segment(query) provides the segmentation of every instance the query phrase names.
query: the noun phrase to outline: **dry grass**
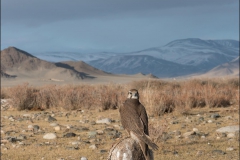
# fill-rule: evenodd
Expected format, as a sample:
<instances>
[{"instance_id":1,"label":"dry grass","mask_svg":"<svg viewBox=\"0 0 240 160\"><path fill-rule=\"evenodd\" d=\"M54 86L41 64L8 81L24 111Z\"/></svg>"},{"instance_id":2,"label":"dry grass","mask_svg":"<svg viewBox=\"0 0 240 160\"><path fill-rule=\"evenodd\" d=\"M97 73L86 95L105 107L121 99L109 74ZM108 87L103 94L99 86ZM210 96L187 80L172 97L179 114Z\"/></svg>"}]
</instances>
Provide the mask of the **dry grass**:
<instances>
[{"instance_id":1,"label":"dry grass","mask_svg":"<svg viewBox=\"0 0 240 160\"><path fill-rule=\"evenodd\" d=\"M87 108L97 108L100 110L116 109L124 102L128 90L132 88L138 89L140 94L140 101L146 106L148 111L151 116L159 116L167 112L172 112L173 110L177 110L181 112L194 108L203 107L227 107L231 105L239 103L239 79L235 78L236 79L217 79L201 80L197 79L181 81L174 81L152 80L138 81L127 84L89 85L91 84L77 85L67 85L63 86L57 85L52 85L40 87L35 87L25 84L10 88L5 88L1 90L1 98L11 98L13 103L12 105L19 110L23 110L26 109L31 110L42 109L40 110L49 109L58 109L73 110Z\"/></svg>"}]
</instances>

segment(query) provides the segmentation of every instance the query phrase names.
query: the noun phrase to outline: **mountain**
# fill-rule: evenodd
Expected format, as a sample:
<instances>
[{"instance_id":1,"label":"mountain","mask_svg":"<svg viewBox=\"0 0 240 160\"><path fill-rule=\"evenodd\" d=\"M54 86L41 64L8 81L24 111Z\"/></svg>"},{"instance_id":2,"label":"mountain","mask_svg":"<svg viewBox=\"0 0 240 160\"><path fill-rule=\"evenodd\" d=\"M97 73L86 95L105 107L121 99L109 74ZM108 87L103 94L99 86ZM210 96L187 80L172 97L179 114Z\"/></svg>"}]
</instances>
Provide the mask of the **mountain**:
<instances>
[{"instance_id":1,"label":"mountain","mask_svg":"<svg viewBox=\"0 0 240 160\"><path fill-rule=\"evenodd\" d=\"M160 47L150 48L145 50L129 53L132 55L149 55L158 58L185 65L189 65L197 67L202 71L207 71L221 64L226 63L232 60L238 56L239 56L239 41L231 40L203 40L195 38L189 38L187 39L182 39L173 41L162 47Z\"/></svg>"},{"instance_id":2,"label":"mountain","mask_svg":"<svg viewBox=\"0 0 240 160\"><path fill-rule=\"evenodd\" d=\"M80 71L82 72L79 71L81 66L79 66L78 70L75 69L71 67L65 67L58 64L53 63L42 60L24 51L14 47L10 47L1 51L1 77L12 77L9 75L15 75L16 78L32 78L53 79L69 80L80 79L89 79L95 78L90 74L92 73L84 73L90 70L94 70L94 68L84 63L84 68Z\"/></svg>"},{"instance_id":3,"label":"mountain","mask_svg":"<svg viewBox=\"0 0 240 160\"><path fill-rule=\"evenodd\" d=\"M209 71L205 74L202 76L209 76L207 77L214 76L239 76L239 57L238 57L232 61L218 66Z\"/></svg>"},{"instance_id":4,"label":"mountain","mask_svg":"<svg viewBox=\"0 0 240 160\"><path fill-rule=\"evenodd\" d=\"M164 46L151 48L135 52L121 54L121 56L115 55L107 58L95 60L88 62L91 65L107 72L116 73L120 73L133 74L141 72L145 74L153 73L155 75L159 77L169 77L184 76L194 74L201 74L206 72L210 70L219 65L230 62L235 58L239 56L239 41L231 40L203 40L195 38L190 38L186 39L182 39L173 41Z\"/></svg>"},{"instance_id":5,"label":"mountain","mask_svg":"<svg viewBox=\"0 0 240 160\"><path fill-rule=\"evenodd\" d=\"M143 55L124 55L122 56L116 56L105 59L97 60L89 62L89 64L95 66L93 67L99 68L102 70L118 74L135 74L140 72L144 74L150 74L150 73L159 77L170 77L187 75L195 72L196 68L189 66L179 64L164 60L152 57L153 56Z\"/></svg>"},{"instance_id":6,"label":"mountain","mask_svg":"<svg viewBox=\"0 0 240 160\"><path fill-rule=\"evenodd\" d=\"M54 62L71 61L81 61L88 62L90 61L99 59L104 58L108 58L117 54L115 53L106 52L92 53L88 53L70 52L45 52L41 53L34 53L35 56L41 59L46 60L50 62Z\"/></svg>"}]
</instances>

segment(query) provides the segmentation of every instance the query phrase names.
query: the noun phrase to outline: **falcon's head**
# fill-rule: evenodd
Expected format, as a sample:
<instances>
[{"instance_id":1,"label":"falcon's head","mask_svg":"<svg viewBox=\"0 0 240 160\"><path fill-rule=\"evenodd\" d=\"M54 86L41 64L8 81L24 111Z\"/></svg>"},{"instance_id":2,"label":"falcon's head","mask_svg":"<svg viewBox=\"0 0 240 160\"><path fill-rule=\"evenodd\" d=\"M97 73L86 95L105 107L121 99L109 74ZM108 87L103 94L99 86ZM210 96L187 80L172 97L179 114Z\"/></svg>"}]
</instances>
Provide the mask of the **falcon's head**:
<instances>
[{"instance_id":1,"label":"falcon's head","mask_svg":"<svg viewBox=\"0 0 240 160\"><path fill-rule=\"evenodd\" d=\"M135 89L131 89L128 93L128 97L126 98L131 99L139 99L139 97L138 90Z\"/></svg>"}]
</instances>

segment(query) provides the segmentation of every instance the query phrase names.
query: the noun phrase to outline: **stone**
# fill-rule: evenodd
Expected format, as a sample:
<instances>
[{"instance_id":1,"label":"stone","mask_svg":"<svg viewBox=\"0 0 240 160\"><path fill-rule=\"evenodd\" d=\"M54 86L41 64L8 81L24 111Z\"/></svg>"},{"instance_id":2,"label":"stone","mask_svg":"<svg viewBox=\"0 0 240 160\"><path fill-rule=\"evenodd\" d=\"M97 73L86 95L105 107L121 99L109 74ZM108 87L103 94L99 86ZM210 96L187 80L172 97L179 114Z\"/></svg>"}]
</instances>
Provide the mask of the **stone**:
<instances>
[{"instance_id":1,"label":"stone","mask_svg":"<svg viewBox=\"0 0 240 160\"><path fill-rule=\"evenodd\" d=\"M113 121L111 119L107 118L102 118L104 119L97 120L96 123L99 124L109 124Z\"/></svg>"},{"instance_id":2,"label":"stone","mask_svg":"<svg viewBox=\"0 0 240 160\"><path fill-rule=\"evenodd\" d=\"M75 141L70 143L73 145L79 145L81 143L77 141Z\"/></svg>"},{"instance_id":3,"label":"stone","mask_svg":"<svg viewBox=\"0 0 240 160\"><path fill-rule=\"evenodd\" d=\"M95 131L92 131L88 132L88 137L91 138L95 138L97 134L97 132Z\"/></svg>"},{"instance_id":4,"label":"stone","mask_svg":"<svg viewBox=\"0 0 240 160\"><path fill-rule=\"evenodd\" d=\"M194 133L195 132L198 132L198 129L197 128L193 128Z\"/></svg>"},{"instance_id":5,"label":"stone","mask_svg":"<svg viewBox=\"0 0 240 160\"><path fill-rule=\"evenodd\" d=\"M69 133L68 133L64 135L63 136L63 137L70 138L71 137L75 137L77 135L75 133L71 132Z\"/></svg>"},{"instance_id":6,"label":"stone","mask_svg":"<svg viewBox=\"0 0 240 160\"><path fill-rule=\"evenodd\" d=\"M56 139L57 137L55 133L46 133L43 137L43 139Z\"/></svg>"},{"instance_id":7,"label":"stone","mask_svg":"<svg viewBox=\"0 0 240 160\"><path fill-rule=\"evenodd\" d=\"M227 136L229 138L234 138L235 137L235 133L228 133Z\"/></svg>"},{"instance_id":8,"label":"stone","mask_svg":"<svg viewBox=\"0 0 240 160\"><path fill-rule=\"evenodd\" d=\"M143 160L145 159L140 146L137 142L130 138L124 138L126 139L121 139L121 140L116 142L112 147L109 152L107 159L116 160ZM151 153L150 155L152 155L152 151L150 149ZM154 157L150 158L153 159L153 158Z\"/></svg>"},{"instance_id":9,"label":"stone","mask_svg":"<svg viewBox=\"0 0 240 160\"><path fill-rule=\"evenodd\" d=\"M60 131L61 129L61 127L59 126L55 126L54 129L56 131Z\"/></svg>"},{"instance_id":10,"label":"stone","mask_svg":"<svg viewBox=\"0 0 240 160\"><path fill-rule=\"evenodd\" d=\"M40 128L38 125L33 125L33 131L37 132Z\"/></svg>"},{"instance_id":11,"label":"stone","mask_svg":"<svg viewBox=\"0 0 240 160\"><path fill-rule=\"evenodd\" d=\"M98 130L96 131L98 135L102 135L104 132L102 130Z\"/></svg>"},{"instance_id":12,"label":"stone","mask_svg":"<svg viewBox=\"0 0 240 160\"><path fill-rule=\"evenodd\" d=\"M239 125L236 125L232 126L228 126L217 129L216 132L226 133L230 133L239 132Z\"/></svg>"},{"instance_id":13,"label":"stone","mask_svg":"<svg viewBox=\"0 0 240 160\"><path fill-rule=\"evenodd\" d=\"M31 116L31 114L23 114L23 117L26 118L30 118Z\"/></svg>"},{"instance_id":14,"label":"stone","mask_svg":"<svg viewBox=\"0 0 240 160\"><path fill-rule=\"evenodd\" d=\"M193 131L189 132L187 132L183 134L183 137L188 138L190 136L195 134L195 132Z\"/></svg>"},{"instance_id":15,"label":"stone","mask_svg":"<svg viewBox=\"0 0 240 160\"><path fill-rule=\"evenodd\" d=\"M55 127L59 125L56 123L50 123L50 126Z\"/></svg>"},{"instance_id":16,"label":"stone","mask_svg":"<svg viewBox=\"0 0 240 160\"><path fill-rule=\"evenodd\" d=\"M88 147L93 150L97 149L96 145L94 144Z\"/></svg>"},{"instance_id":17,"label":"stone","mask_svg":"<svg viewBox=\"0 0 240 160\"><path fill-rule=\"evenodd\" d=\"M220 150L213 150L212 152L213 154L217 154L224 155L226 153L224 151Z\"/></svg>"},{"instance_id":18,"label":"stone","mask_svg":"<svg viewBox=\"0 0 240 160\"><path fill-rule=\"evenodd\" d=\"M220 117L221 116L217 113L215 113L210 116L210 117L214 119L216 119Z\"/></svg>"},{"instance_id":19,"label":"stone","mask_svg":"<svg viewBox=\"0 0 240 160\"><path fill-rule=\"evenodd\" d=\"M47 119L48 123L49 122L57 121L57 119L49 115Z\"/></svg>"},{"instance_id":20,"label":"stone","mask_svg":"<svg viewBox=\"0 0 240 160\"><path fill-rule=\"evenodd\" d=\"M33 130L33 125L28 125L28 129L30 130Z\"/></svg>"},{"instance_id":21,"label":"stone","mask_svg":"<svg viewBox=\"0 0 240 160\"><path fill-rule=\"evenodd\" d=\"M81 159L79 160L89 160L85 157L81 157Z\"/></svg>"},{"instance_id":22,"label":"stone","mask_svg":"<svg viewBox=\"0 0 240 160\"><path fill-rule=\"evenodd\" d=\"M206 121L209 123L210 123L214 122L211 120Z\"/></svg>"},{"instance_id":23,"label":"stone","mask_svg":"<svg viewBox=\"0 0 240 160\"><path fill-rule=\"evenodd\" d=\"M229 147L225 150L228 151L233 151L235 149L233 147Z\"/></svg>"}]
</instances>

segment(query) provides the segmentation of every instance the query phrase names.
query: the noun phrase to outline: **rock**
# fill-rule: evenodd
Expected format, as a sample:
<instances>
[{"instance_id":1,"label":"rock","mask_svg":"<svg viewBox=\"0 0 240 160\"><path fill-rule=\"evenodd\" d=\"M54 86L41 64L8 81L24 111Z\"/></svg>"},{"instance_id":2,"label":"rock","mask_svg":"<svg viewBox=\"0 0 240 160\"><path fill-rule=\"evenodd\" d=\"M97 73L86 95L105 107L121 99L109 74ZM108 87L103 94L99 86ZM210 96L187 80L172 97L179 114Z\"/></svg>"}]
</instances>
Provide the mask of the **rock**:
<instances>
[{"instance_id":1,"label":"rock","mask_svg":"<svg viewBox=\"0 0 240 160\"><path fill-rule=\"evenodd\" d=\"M88 137L91 138L95 138L97 134L97 132L95 131L92 131L88 132Z\"/></svg>"},{"instance_id":2,"label":"rock","mask_svg":"<svg viewBox=\"0 0 240 160\"><path fill-rule=\"evenodd\" d=\"M198 132L198 129L197 128L193 128L194 133L195 132Z\"/></svg>"},{"instance_id":3,"label":"rock","mask_svg":"<svg viewBox=\"0 0 240 160\"><path fill-rule=\"evenodd\" d=\"M217 154L224 155L226 153L224 151L220 150L213 150L212 152L213 154Z\"/></svg>"},{"instance_id":4,"label":"rock","mask_svg":"<svg viewBox=\"0 0 240 160\"><path fill-rule=\"evenodd\" d=\"M235 149L231 147L230 147L225 150L227 151L233 151Z\"/></svg>"},{"instance_id":5,"label":"rock","mask_svg":"<svg viewBox=\"0 0 240 160\"><path fill-rule=\"evenodd\" d=\"M44 135L43 138L44 139L56 139L57 138L56 134L52 133L48 133Z\"/></svg>"},{"instance_id":6,"label":"rock","mask_svg":"<svg viewBox=\"0 0 240 160\"><path fill-rule=\"evenodd\" d=\"M227 136L229 138L234 138L235 137L235 133L228 133Z\"/></svg>"},{"instance_id":7,"label":"rock","mask_svg":"<svg viewBox=\"0 0 240 160\"><path fill-rule=\"evenodd\" d=\"M26 118L31 118L31 114L23 114L23 117Z\"/></svg>"},{"instance_id":8,"label":"rock","mask_svg":"<svg viewBox=\"0 0 240 160\"><path fill-rule=\"evenodd\" d=\"M85 157L81 157L81 159L79 160L89 160Z\"/></svg>"},{"instance_id":9,"label":"rock","mask_svg":"<svg viewBox=\"0 0 240 160\"><path fill-rule=\"evenodd\" d=\"M73 145L79 145L81 143L77 141L75 141L70 143Z\"/></svg>"},{"instance_id":10,"label":"rock","mask_svg":"<svg viewBox=\"0 0 240 160\"><path fill-rule=\"evenodd\" d=\"M77 134L71 132L69 133L68 133L62 136L68 138L73 137L77 136L75 135Z\"/></svg>"},{"instance_id":11,"label":"rock","mask_svg":"<svg viewBox=\"0 0 240 160\"><path fill-rule=\"evenodd\" d=\"M96 145L94 144L90 146L89 147L89 148L94 150L97 149Z\"/></svg>"},{"instance_id":12,"label":"rock","mask_svg":"<svg viewBox=\"0 0 240 160\"><path fill-rule=\"evenodd\" d=\"M104 119L97 120L96 123L99 124L109 124L113 121L112 120L108 118L104 118Z\"/></svg>"},{"instance_id":13,"label":"rock","mask_svg":"<svg viewBox=\"0 0 240 160\"><path fill-rule=\"evenodd\" d=\"M116 160L143 160L145 159L143 154L141 148L137 142L130 138L124 138L126 139L122 139L114 144L111 149L110 148L109 154L107 159Z\"/></svg>"},{"instance_id":14,"label":"rock","mask_svg":"<svg viewBox=\"0 0 240 160\"><path fill-rule=\"evenodd\" d=\"M228 126L217 129L216 132L226 133L230 133L239 132L239 125L234 125L236 126Z\"/></svg>"},{"instance_id":15,"label":"rock","mask_svg":"<svg viewBox=\"0 0 240 160\"><path fill-rule=\"evenodd\" d=\"M189 132L187 132L183 134L183 137L187 138L192 135L193 135L197 134L193 131Z\"/></svg>"},{"instance_id":16,"label":"rock","mask_svg":"<svg viewBox=\"0 0 240 160\"><path fill-rule=\"evenodd\" d=\"M216 119L220 117L221 116L217 113L215 113L210 116L210 117L214 119Z\"/></svg>"},{"instance_id":17,"label":"rock","mask_svg":"<svg viewBox=\"0 0 240 160\"><path fill-rule=\"evenodd\" d=\"M18 140L14 137L9 137L7 138L9 142L14 143Z\"/></svg>"},{"instance_id":18,"label":"rock","mask_svg":"<svg viewBox=\"0 0 240 160\"><path fill-rule=\"evenodd\" d=\"M33 125L28 125L28 129L30 130L33 130Z\"/></svg>"},{"instance_id":19,"label":"rock","mask_svg":"<svg viewBox=\"0 0 240 160\"><path fill-rule=\"evenodd\" d=\"M54 129L56 131L60 131L61 129L61 127L59 126L55 126Z\"/></svg>"},{"instance_id":20,"label":"rock","mask_svg":"<svg viewBox=\"0 0 240 160\"><path fill-rule=\"evenodd\" d=\"M59 125L56 123L50 123L50 126L55 127Z\"/></svg>"},{"instance_id":21,"label":"rock","mask_svg":"<svg viewBox=\"0 0 240 160\"><path fill-rule=\"evenodd\" d=\"M20 134L17 138L17 140L23 140L27 139L26 135Z\"/></svg>"},{"instance_id":22,"label":"rock","mask_svg":"<svg viewBox=\"0 0 240 160\"><path fill-rule=\"evenodd\" d=\"M37 125L34 125L33 127L33 131L36 132L41 128Z\"/></svg>"},{"instance_id":23,"label":"rock","mask_svg":"<svg viewBox=\"0 0 240 160\"><path fill-rule=\"evenodd\" d=\"M96 131L98 135L102 135L104 132L102 130L98 130Z\"/></svg>"},{"instance_id":24,"label":"rock","mask_svg":"<svg viewBox=\"0 0 240 160\"><path fill-rule=\"evenodd\" d=\"M47 119L47 120L49 123L55 121L57 121L57 119L49 115Z\"/></svg>"},{"instance_id":25,"label":"rock","mask_svg":"<svg viewBox=\"0 0 240 160\"><path fill-rule=\"evenodd\" d=\"M211 120L206 121L209 123L210 123L214 122Z\"/></svg>"}]
</instances>

